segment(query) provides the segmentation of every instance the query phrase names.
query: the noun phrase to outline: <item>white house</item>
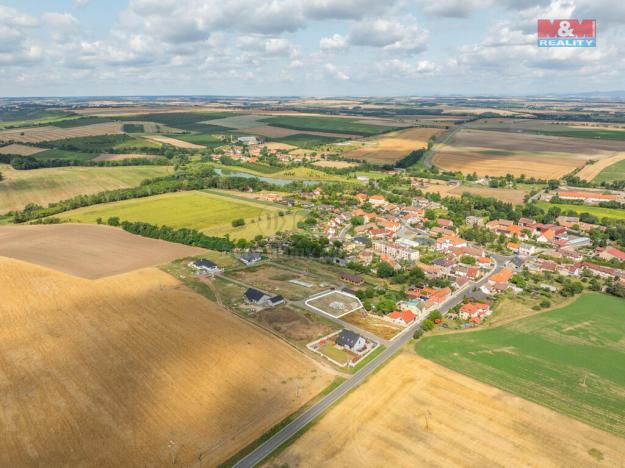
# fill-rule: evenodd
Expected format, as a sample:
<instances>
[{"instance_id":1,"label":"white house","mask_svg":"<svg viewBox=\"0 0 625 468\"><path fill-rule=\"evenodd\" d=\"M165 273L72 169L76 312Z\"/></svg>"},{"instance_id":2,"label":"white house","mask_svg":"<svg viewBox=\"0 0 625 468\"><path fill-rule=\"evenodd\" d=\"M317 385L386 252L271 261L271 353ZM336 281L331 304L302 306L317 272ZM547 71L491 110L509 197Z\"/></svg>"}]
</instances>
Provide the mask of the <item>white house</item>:
<instances>
[{"instance_id":1,"label":"white house","mask_svg":"<svg viewBox=\"0 0 625 468\"><path fill-rule=\"evenodd\" d=\"M220 268L213 262L209 260L205 259L199 259L189 263L189 266L193 269L199 274L209 274L213 275L215 274L222 273L224 270Z\"/></svg>"}]
</instances>

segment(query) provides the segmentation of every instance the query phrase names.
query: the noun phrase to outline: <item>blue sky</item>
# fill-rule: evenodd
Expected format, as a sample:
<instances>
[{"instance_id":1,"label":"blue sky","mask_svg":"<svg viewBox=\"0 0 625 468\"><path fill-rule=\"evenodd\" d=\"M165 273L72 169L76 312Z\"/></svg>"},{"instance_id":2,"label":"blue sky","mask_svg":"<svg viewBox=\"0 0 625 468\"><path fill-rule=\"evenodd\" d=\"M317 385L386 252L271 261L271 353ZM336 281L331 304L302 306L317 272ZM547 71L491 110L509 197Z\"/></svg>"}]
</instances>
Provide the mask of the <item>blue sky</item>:
<instances>
[{"instance_id":1,"label":"blue sky","mask_svg":"<svg viewBox=\"0 0 625 468\"><path fill-rule=\"evenodd\" d=\"M625 88L625 54L621 53L625 36L625 2L615 0L417 0L137 0L0 0L0 96L21 96L199 94L222 95L326 95L535 94L557 92L605 91ZM536 46L536 20L540 18L596 18L598 23L598 47L593 49L541 49Z\"/></svg>"}]
</instances>

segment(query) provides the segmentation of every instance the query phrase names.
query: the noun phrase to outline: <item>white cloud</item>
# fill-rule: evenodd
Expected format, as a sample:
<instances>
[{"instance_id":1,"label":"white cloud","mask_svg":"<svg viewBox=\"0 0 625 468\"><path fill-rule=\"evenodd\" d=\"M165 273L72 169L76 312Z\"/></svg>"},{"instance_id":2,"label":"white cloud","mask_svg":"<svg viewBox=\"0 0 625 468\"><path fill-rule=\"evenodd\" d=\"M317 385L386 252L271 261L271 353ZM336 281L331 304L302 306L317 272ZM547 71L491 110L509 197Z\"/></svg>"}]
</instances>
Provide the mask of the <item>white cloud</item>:
<instances>
[{"instance_id":1,"label":"white cloud","mask_svg":"<svg viewBox=\"0 0 625 468\"><path fill-rule=\"evenodd\" d=\"M347 38L337 33L336 33L329 37L322 37L320 40L320 49L323 51L338 51L343 50L347 48Z\"/></svg>"},{"instance_id":2,"label":"white cloud","mask_svg":"<svg viewBox=\"0 0 625 468\"><path fill-rule=\"evenodd\" d=\"M49 27L53 30L64 32L74 32L79 29L79 25L77 19L72 15L68 13L46 12L42 14L42 19L45 25Z\"/></svg>"},{"instance_id":3,"label":"white cloud","mask_svg":"<svg viewBox=\"0 0 625 468\"><path fill-rule=\"evenodd\" d=\"M405 16L388 19L381 18L379 19L365 20L356 24L350 32L349 37L350 44L362 46L378 47L383 48L388 51L393 51L409 53L417 53L426 49L427 45L428 33L417 25L416 19L412 16Z\"/></svg>"},{"instance_id":4,"label":"white cloud","mask_svg":"<svg viewBox=\"0 0 625 468\"><path fill-rule=\"evenodd\" d=\"M331 63L326 63L328 64L325 64L324 68L328 76L343 81L348 80L351 78L344 72L339 70L335 65Z\"/></svg>"}]
</instances>

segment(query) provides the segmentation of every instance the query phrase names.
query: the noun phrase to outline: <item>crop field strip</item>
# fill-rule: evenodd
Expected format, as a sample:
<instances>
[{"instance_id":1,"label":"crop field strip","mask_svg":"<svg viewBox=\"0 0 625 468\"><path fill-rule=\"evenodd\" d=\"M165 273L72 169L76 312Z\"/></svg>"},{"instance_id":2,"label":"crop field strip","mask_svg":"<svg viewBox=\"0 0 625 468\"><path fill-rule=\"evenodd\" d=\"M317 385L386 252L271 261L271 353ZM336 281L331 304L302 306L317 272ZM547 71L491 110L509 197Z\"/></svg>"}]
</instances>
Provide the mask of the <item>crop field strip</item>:
<instances>
[{"instance_id":1,"label":"crop field strip","mask_svg":"<svg viewBox=\"0 0 625 468\"><path fill-rule=\"evenodd\" d=\"M562 203L554 204L546 202L538 202L537 206L545 210L554 207L560 208L563 213L570 211L577 213L578 215L582 213L588 213L595 216L600 220L605 217L614 220L625 220L625 210L621 209L604 208L597 206L579 205Z\"/></svg>"},{"instance_id":2,"label":"crop field strip","mask_svg":"<svg viewBox=\"0 0 625 468\"><path fill-rule=\"evenodd\" d=\"M601 429L625 436L625 375L622 371L625 367L625 299L593 293L580 297L573 303L562 308L493 328L469 333L458 333L426 338L418 343L416 349L419 354L440 364L573 417Z\"/></svg>"},{"instance_id":3,"label":"crop field strip","mask_svg":"<svg viewBox=\"0 0 625 468\"><path fill-rule=\"evenodd\" d=\"M11 166L0 164L0 170L5 178L0 185L0 215L12 210L23 209L26 204L35 203L43 206L79 195L87 195L109 190L138 186L143 180L166 175L172 172L173 168L169 166L139 166L117 167L69 167L47 168L32 170L15 170Z\"/></svg>"},{"instance_id":4,"label":"crop field strip","mask_svg":"<svg viewBox=\"0 0 625 468\"><path fill-rule=\"evenodd\" d=\"M51 126L47 126L17 129L4 130L0 131L0 141L13 141L29 143L40 143L40 142L82 137L104 135L122 134L122 123L102 123L98 124L67 128L62 128Z\"/></svg>"},{"instance_id":5,"label":"crop field strip","mask_svg":"<svg viewBox=\"0 0 625 468\"><path fill-rule=\"evenodd\" d=\"M364 136L374 135L387 132L393 130L393 127L357 123L358 118L344 118L332 117L310 116L275 116L264 119L268 125L293 129L298 130L320 131L332 133L354 134Z\"/></svg>"}]
</instances>

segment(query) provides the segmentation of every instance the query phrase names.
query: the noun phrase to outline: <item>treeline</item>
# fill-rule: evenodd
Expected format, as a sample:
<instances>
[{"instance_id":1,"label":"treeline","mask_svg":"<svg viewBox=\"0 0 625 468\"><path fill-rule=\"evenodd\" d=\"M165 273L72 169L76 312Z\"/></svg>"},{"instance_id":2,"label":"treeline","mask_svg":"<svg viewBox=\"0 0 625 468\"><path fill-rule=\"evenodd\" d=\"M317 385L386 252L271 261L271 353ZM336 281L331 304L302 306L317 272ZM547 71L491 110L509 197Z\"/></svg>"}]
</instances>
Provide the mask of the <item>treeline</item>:
<instances>
[{"instance_id":1,"label":"treeline","mask_svg":"<svg viewBox=\"0 0 625 468\"><path fill-rule=\"evenodd\" d=\"M213 250L224 252L229 252L234 248L234 244L228 237L222 237L208 236L196 230L184 228L178 229L168 226L159 226L142 222L134 222L124 221L120 223L118 218L109 218L107 224L114 226L119 226L126 231L140 236L163 240Z\"/></svg>"},{"instance_id":2,"label":"treeline","mask_svg":"<svg viewBox=\"0 0 625 468\"><path fill-rule=\"evenodd\" d=\"M105 167L128 166L135 166L152 165L161 166L174 164L166 158L135 158L119 160L100 161L73 159L48 159L40 160L30 156L15 156L7 161L15 170L30 170L43 168L64 167L80 166L85 167ZM0 162L4 162L7 160L0 157Z\"/></svg>"},{"instance_id":3,"label":"treeline","mask_svg":"<svg viewBox=\"0 0 625 468\"><path fill-rule=\"evenodd\" d=\"M219 176L211 169L204 168L194 172L179 172L171 175L145 180L137 187L105 191L90 195L80 195L55 203L49 204L47 208L34 204L29 204L21 211L12 212L15 223L21 223L50 216L74 209L103 203L107 203L179 191L200 190L209 188L232 189L242 190L250 187L255 191L262 190L287 191L292 189L291 185L283 186L276 186L254 178L234 177L225 177Z\"/></svg>"},{"instance_id":4,"label":"treeline","mask_svg":"<svg viewBox=\"0 0 625 468\"><path fill-rule=\"evenodd\" d=\"M424 154L426 150L424 149L420 149L418 150L412 151L409 155L400 160L395 163L394 167L399 168L407 168L415 164L420 161Z\"/></svg>"}]
</instances>

